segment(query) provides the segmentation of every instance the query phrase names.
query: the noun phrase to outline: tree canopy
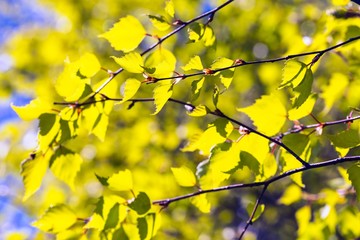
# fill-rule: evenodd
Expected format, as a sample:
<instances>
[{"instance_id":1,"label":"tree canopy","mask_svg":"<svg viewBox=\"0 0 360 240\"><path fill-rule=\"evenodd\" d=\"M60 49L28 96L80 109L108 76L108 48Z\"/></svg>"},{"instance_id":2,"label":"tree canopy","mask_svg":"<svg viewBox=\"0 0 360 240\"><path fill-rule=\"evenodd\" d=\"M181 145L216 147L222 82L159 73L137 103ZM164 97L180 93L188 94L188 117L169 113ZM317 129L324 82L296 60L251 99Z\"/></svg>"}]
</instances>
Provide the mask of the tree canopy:
<instances>
[{"instance_id":1,"label":"tree canopy","mask_svg":"<svg viewBox=\"0 0 360 240\"><path fill-rule=\"evenodd\" d=\"M39 230L35 239L130 239L327 239L332 238L351 239L360 238L360 151L360 67L360 36L359 5L348 0L310 1L281 0L273 1L240 0L196 1L187 0L77 1L58 1L40 0L42 4L56 12L53 28L28 28L13 37L1 48L13 58L13 67L0 75L0 95L7 97L14 93L29 95L32 100L26 105L10 105L22 121L11 122L1 129L0 141L6 143L9 149L1 163L8 172L20 173L24 188L15 193L14 204L23 205L36 220L31 224ZM7 236L27 239L17 232ZM36 128L36 139L27 137Z\"/></svg>"}]
</instances>

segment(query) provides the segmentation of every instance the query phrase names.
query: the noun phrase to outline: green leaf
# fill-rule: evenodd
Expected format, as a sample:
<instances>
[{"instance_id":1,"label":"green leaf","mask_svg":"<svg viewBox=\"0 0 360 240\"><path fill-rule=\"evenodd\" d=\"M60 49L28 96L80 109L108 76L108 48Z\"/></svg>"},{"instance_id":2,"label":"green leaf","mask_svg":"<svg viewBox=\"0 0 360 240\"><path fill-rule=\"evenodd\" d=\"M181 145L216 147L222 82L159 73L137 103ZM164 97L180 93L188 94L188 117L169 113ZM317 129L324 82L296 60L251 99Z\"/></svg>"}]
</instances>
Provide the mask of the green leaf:
<instances>
[{"instance_id":1,"label":"green leaf","mask_svg":"<svg viewBox=\"0 0 360 240\"><path fill-rule=\"evenodd\" d=\"M301 156L308 145L309 143L309 138L307 135L303 134L291 134L284 136L282 140L284 144L288 147L299 156Z\"/></svg>"},{"instance_id":2,"label":"green leaf","mask_svg":"<svg viewBox=\"0 0 360 240\"><path fill-rule=\"evenodd\" d=\"M112 239L113 240L119 240L117 239L126 240L130 240L126 233L125 232L122 226L121 228L117 229L114 233Z\"/></svg>"},{"instance_id":3,"label":"green leaf","mask_svg":"<svg viewBox=\"0 0 360 240\"><path fill-rule=\"evenodd\" d=\"M192 187L196 185L196 179L194 174L190 169L185 166L182 166L178 168L171 168L171 170L174 176L176 181L180 186L187 187Z\"/></svg>"},{"instance_id":4,"label":"green leaf","mask_svg":"<svg viewBox=\"0 0 360 240\"><path fill-rule=\"evenodd\" d=\"M166 0L165 11L169 16L174 17L175 12L174 5L173 1L171 0Z\"/></svg>"},{"instance_id":5,"label":"green leaf","mask_svg":"<svg viewBox=\"0 0 360 240\"><path fill-rule=\"evenodd\" d=\"M133 189L133 183L132 174L130 170L127 169L123 171L119 171L118 173L112 175L107 181L109 185L108 188L114 191L128 191Z\"/></svg>"},{"instance_id":6,"label":"green leaf","mask_svg":"<svg viewBox=\"0 0 360 240\"><path fill-rule=\"evenodd\" d=\"M148 19L149 18L151 22L154 27L161 31L165 31L169 29L171 25L166 20L164 16L162 16L148 15Z\"/></svg>"},{"instance_id":7,"label":"green leaf","mask_svg":"<svg viewBox=\"0 0 360 240\"><path fill-rule=\"evenodd\" d=\"M50 161L51 162L50 166L51 170L56 177L63 181L73 190L74 190L74 184L75 178L80 169L83 160L80 155L64 147L59 147L55 152L52 157Z\"/></svg>"},{"instance_id":8,"label":"green leaf","mask_svg":"<svg viewBox=\"0 0 360 240\"><path fill-rule=\"evenodd\" d=\"M253 218L252 219L253 222L255 222L261 215L264 211L265 209L265 205L263 204L259 204L256 210ZM254 203L249 203L246 208L247 211L249 215L251 215L255 205Z\"/></svg>"},{"instance_id":9,"label":"green leaf","mask_svg":"<svg viewBox=\"0 0 360 240\"><path fill-rule=\"evenodd\" d=\"M23 197L23 201L25 201L37 191L40 187L44 176L48 168L50 160L51 154L51 149L43 154L39 152L31 154L29 158L24 160L21 164L21 175L23 179L23 183L25 188L25 192Z\"/></svg>"},{"instance_id":10,"label":"green leaf","mask_svg":"<svg viewBox=\"0 0 360 240\"><path fill-rule=\"evenodd\" d=\"M38 118L41 114L50 112L52 107L52 103L50 103L39 98L37 98L33 100L28 104L24 106L16 106L11 103L12 108L21 119L26 121L31 120Z\"/></svg>"},{"instance_id":11,"label":"green leaf","mask_svg":"<svg viewBox=\"0 0 360 240\"><path fill-rule=\"evenodd\" d=\"M256 126L258 131L271 136L277 134L281 129L285 122L287 118L287 112L285 108L281 102L276 95L273 94L269 95L264 95L259 99L252 105L248 107L242 108L236 110L246 113L254 122L255 127Z\"/></svg>"},{"instance_id":12,"label":"green leaf","mask_svg":"<svg viewBox=\"0 0 360 240\"><path fill-rule=\"evenodd\" d=\"M173 53L170 51L162 47L156 50L147 57L145 61L145 67L148 69L156 68L155 69L154 73L147 72L153 77L158 78L172 77L170 76L172 76L176 66L176 59Z\"/></svg>"},{"instance_id":13,"label":"green leaf","mask_svg":"<svg viewBox=\"0 0 360 240\"><path fill-rule=\"evenodd\" d=\"M149 211L151 207L151 203L150 199L146 193L144 192L140 192L136 197L128 206L130 208L137 212L137 214L141 215L145 214Z\"/></svg>"},{"instance_id":14,"label":"green leaf","mask_svg":"<svg viewBox=\"0 0 360 240\"><path fill-rule=\"evenodd\" d=\"M190 59L188 63L184 66L181 68L185 71L196 70L203 70L204 68L201 61L200 57L197 55L196 55Z\"/></svg>"},{"instance_id":15,"label":"green leaf","mask_svg":"<svg viewBox=\"0 0 360 240\"><path fill-rule=\"evenodd\" d=\"M138 46L142 41L146 34L145 30L141 23L134 17L129 15L123 18L122 18L116 23L114 25L109 31L99 36L108 40L113 48L120 51L129 52L133 50L138 47Z\"/></svg>"},{"instance_id":16,"label":"green leaf","mask_svg":"<svg viewBox=\"0 0 360 240\"><path fill-rule=\"evenodd\" d=\"M216 75L219 75L221 83L223 84L225 88L229 88L230 85L232 81L234 73L234 68L229 69L225 70L216 73ZM213 70L225 68L233 65L234 61L230 59L222 57L215 60L213 64L211 65L211 69Z\"/></svg>"},{"instance_id":17,"label":"green leaf","mask_svg":"<svg viewBox=\"0 0 360 240\"><path fill-rule=\"evenodd\" d=\"M94 54L90 53L85 53L79 60L79 71L81 75L87 78L89 78L93 76L100 70L101 66L97 58Z\"/></svg>"},{"instance_id":18,"label":"green leaf","mask_svg":"<svg viewBox=\"0 0 360 240\"><path fill-rule=\"evenodd\" d=\"M143 73L144 70L142 66L144 65L144 61L142 57L139 53L135 52L130 52L121 57L116 57L112 56L112 57L115 61L118 64L124 69L129 72L134 73Z\"/></svg>"},{"instance_id":19,"label":"green leaf","mask_svg":"<svg viewBox=\"0 0 360 240\"><path fill-rule=\"evenodd\" d=\"M77 216L74 213L70 208L63 204L60 204L49 208L42 217L38 220L32 223L33 226L38 228L43 231L47 232L56 233L63 231L69 228L73 225L74 225L77 220Z\"/></svg>"},{"instance_id":20,"label":"green leaf","mask_svg":"<svg viewBox=\"0 0 360 240\"><path fill-rule=\"evenodd\" d=\"M307 65L302 62L295 60L291 60L286 62L283 70L282 79L282 81L279 87L279 88L283 88L284 87L289 86L293 88L297 87L303 80L305 76L307 70L306 66Z\"/></svg>"},{"instance_id":21,"label":"green leaf","mask_svg":"<svg viewBox=\"0 0 360 240\"><path fill-rule=\"evenodd\" d=\"M173 84L169 81L161 81L159 85L155 87L154 92L154 96L153 94L154 99L154 103L156 108L155 112L152 114L154 115L160 112L168 100L172 95L173 91Z\"/></svg>"},{"instance_id":22,"label":"green leaf","mask_svg":"<svg viewBox=\"0 0 360 240\"><path fill-rule=\"evenodd\" d=\"M119 221L119 209L120 205L119 203L115 203L113 207L110 210L106 218L104 229L105 230L114 228L118 225Z\"/></svg>"},{"instance_id":23,"label":"green leaf","mask_svg":"<svg viewBox=\"0 0 360 240\"><path fill-rule=\"evenodd\" d=\"M141 240L146 239L146 238L148 234L148 224L145 217L143 218L138 218L137 221L137 227L139 231L140 238Z\"/></svg>"},{"instance_id":24,"label":"green leaf","mask_svg":"<svg viewBox=\"0 0 360 240\"><path fill-rule=\"evenodd\" d=\"M200 105L196 106L193 110L192 108L189 112L188 110L187 113L189 116L198 117L205 116L209 111L209 110L206 106L202 105Z\"/></svg>"},{"instance_id":25,"label":"green leaf","mask_svg":"<svg viewBox=\"0 0 360 240\"><path fill-rule=\"evenodd\" d=\"M211 205L208 200L206 196L206 194L202 194L195 196L190 199L191 203L195 205L201 212L206 213L210 213L211 209Z\"/></svg>"},{"instance_id":26,"label":"green leaf","mask_svg":"<svg viewBox=\"0 0 360 240\"><path fill-rule=\"evenodd\" d=\"M350 129L338 133L334 135L327 135L327 136L330 140L334 146L342 148L350 148L358 146L360 143L360 138L358 130Z\"/></svg>"},{"instance_id":27,"label":"green leaf","mask_svg":"<svg viewBox=\"0 0 360 240\"><path fill-rule=\"evenodd\" d=\"M360 201L360 166L359 162L357 163L352 165L347 171L348 175L353 187L355 188L357 197L357 200Z\"/></svg>"},{"instance_id":28,"label":"green leaf","mask_svg":"<svg viewBox=\"0 0 360 240\"><path fill-rule=\"evenodd\" d=\"M192 93L193 95L192 98L194 102L200 95L200 92L203 86L203 84L205 79L204 77L198 80L194 80L191 85L192 87Z\"/></svg>"},{"instance_id":29,"label":"green leaf","mask_svg":"<svg viewBox=\"0 0 360 240\"><path fill-rule=\"evenodd\" d=\"M102 177L96 174L95 175L96 177L103 186L108 186L109 185L107 181L108 181L109 177Z\"/></svg>"},{"instance_id":30,"label":"green leaf","mask_svg":"<svg viewBox=\"0 0 360 240\"><path fill-rule=\"evenodd\" d=\"M230 135L233 130L233 125L228 121L224 119L218 119L213 122L209 124L207 129L201 134L196 135L191 138L190 141L187 146L186 146L181 150L184 151L190 151L201 150L204 155L208 155L210 153L210 149L215 145L219 143L224 142L229 135Z\"/></svg>"},{"instance_id":31,"label":"green leaf","mask_svg":"<svg viewBox=\"0 0 360 240\"><path fill-rule=\"evenodd\" d=\"M295 96L293 106L297 108L299 107L307 100L311 93L313 80L313 75L311 69L307 69L304 77L302 82L296 87L293 89L295 93Z\"/></svg>"}]
</instances>

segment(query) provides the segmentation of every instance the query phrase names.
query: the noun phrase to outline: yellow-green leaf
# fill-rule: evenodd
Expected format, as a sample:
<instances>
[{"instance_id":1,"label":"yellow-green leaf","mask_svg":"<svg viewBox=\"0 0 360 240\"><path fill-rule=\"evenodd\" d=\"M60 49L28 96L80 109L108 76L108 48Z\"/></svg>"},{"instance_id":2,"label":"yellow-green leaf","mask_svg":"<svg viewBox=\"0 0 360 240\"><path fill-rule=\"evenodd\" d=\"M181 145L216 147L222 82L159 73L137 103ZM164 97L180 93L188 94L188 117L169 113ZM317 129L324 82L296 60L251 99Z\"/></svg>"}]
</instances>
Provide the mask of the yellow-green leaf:
<instances>
[{"instance_id":1,"label":"yellow-green leaf","mask_svg":"<svg viewBox=\"0 0 360 240\"><path fill-rule=\"evenodd\" d=\"M201 61L200 57L197 55L196 55L190 59L188 63L184 66L181 68L185 71L196 70L203 70L204 68Z\"/></svg>"},{"instance_id":2,"label":"yellow-green leaf","mask_svg":"<svg viewBox=\"0 0 360 240\"><path fill-rule=\"evenodd\" d=\"M304 117L309 115L312 111L317 100L316 95L312 95L298 108L294 108L290 110L289 109L288 116L289 120L296 121L294 120L298 120Z\"/></svg>"},{"instance_id":3,"label":"yellow-green leaf","mask_svg":"<svg viewBox=\"0 0 360 240\"><path fill-rule=\"evenodd\" d=\"M54 141L57 135L59 134L61 125L60 122L60 118L57 114L53 114L45 113L46 114L42 114L39 118L39 128L40 130L38 135L39 147L44 153Z\"/></svg>"},{"instance_id":4,"label":"yellow-green leaf","mask_svg":"<svg viewBox=\"0 0 360 240\"><path fill-rule=\"evenodd\" d=\"M23 179L23 183L25 188L25 192L23 197L23 201L27 200L31 196L40 188L43 178L49 166L50 159L52 152L50 149L43 154L40 152L35 153L30 155L30 157L21 163L21 175Z\"/></svg>"},{"instance_id":5,"label":"yellow-green leaf","mask_svg":"<svg viewBox=\"0 0 360 240\"><path fill-rule=\"evenodd\" d=\"M92 229L90 228L102 230L104 228L105 222L101 215L100 215L97 213L93 213L90 218L89 220L84 227L86 229Z\"/></svg>"},{"instance_id":6,"label":"yellow-green leaf","mask_svg":"<svg viewBox=\"0 0 360 240\"><path fill-rule=\"evenodd\" d=\"M105 102L101 102L99 103L90 105L82 111L82 115L84 120L84 124L87 129L89 132L89 134L93 134L98 137L100 141L104 141L105 138L108 125L109 119L108 115L105 113L103 108L105 107L107 103Z\"/></svg>"},{"instance_id":7,"label":"yellow-green leaf","mask_svg":"<svg viewBox=\"0 0 360 240\"><path fill-rule=\"evenodd\" d=\"M94 54L88 53L86 53L80 58L79 63L79 70L81 75L86 77L89 78L93 76L99 71L101 66L97 58Z\"/></svg>"},{"instance_id":8,"label":"yellow-green leaf","mask_svg":"<svg viewBox=\"0 0 360 240\"><path fill-rule=\"evenodd\" d=\"M141 86L141 82L139 80L132 78L128 78L130 79L127 79L123 85L122 84L121 90L123 97L121 103L126 101L132 98L136 93L140 87Z\"/></svg>"},{"instance_id":9,"label":"yellow-green leaf","mask_svg":"<svg viewBox=\"0 0 360 240\"><path fill-rule=\"evenodd\" d=\"M285 66L283 70L282 81L279 88L285 87L286 86L290 86L293 88L297 87L303 80L305 76L306 70L306 64L296 60L290 60L285 63Z\"/></svg>"},{"instance_id":10,"label":"yellow-green leaf","mask_svg":"<svg viewBox=\"0 0 360 240\"><path fill-rule=\"evenodd\" d=\"M112 56L112 57L115 61L118 64L124 69L129 72L134 73L143 73L144 71L143 67L142 66L144 65L144 61L142 57L139 53L135 52L130 52L121 57L116 57Z\"/></svg>"},{"instance_id":11,"label":"yellow-green leaf","mask_svg":"<svg viewBox=\"0 0 360 240\"><path fill-rule=\"evenodd\" d=\"M122 18L116 23L114 25L109 31L99 36L108 40L113 48L120 51L129 52L137 48L145 36L146 32L144 28L140 22L134 17L129 15L123 18Z\"/></svg>"},{"instance_id":12,"label":"yellow-green leaf","mask_svg":"<svg viewBox=\"0 0 360 240\"><path fill-rule=\"evenodd\" d=\"M50 112L53 104L43 100L39 99L41 98L37 98L33 100L28 104L24 106L16 106L12 104L11 105L12 108L17 114L21 119L26 121L29 120L33 120L39 117L41 114Z\"/></svg>"},{"instance_id":13,"label":"yellow-green leaf","mask_svg":"<svg viewBox=\"0 0 360 240\"><path fill-rule=\"evenodd\" d=\"M321 95L320 95L324 100L325 106L322 113L327 114L332 108L335 102L341 99L345 94L345 90L349 83L348 77L346 75L339 73L334 73L330 80L329 85L323 87L323 91Z\"/></svg>"},{"instance_id":14,"label":"yellow-green leaf","mask_svg":"<svg viewBox=\"0 0 360 240\"><path fill-rule=\"evenodd\" d=\"M63 181L73 190L74 190L74 184L75 178L77 174L80 170L80 167L83 161L80 155L69 150L63 147L61 147L56 150L54 155L52 156L51 163L51 167L50 165L51 170L56 177Z\"/></svg>"},{"instance_id":15,"label":"yellow-green leaf","mask_svg":"<svg viewBox=\"0 0 360 240\"><path fill-rule=\"evenodd\" d=\"M193 110L192 108L189 112L188 110L187 113L189 116L198 117L205 116L208 112L208 108L206 106L202 105L200 105L196 106Z\"/></svg>"},{"instance_id":16,"label":"yellow-green leaf","mask_svg":"<svg viewBox=\"0 0 360 240\"><path fill-rule=\"evenodd\" d=\"M43 231L47 232L56 233L63 231L69 228L73 225L74 225L77 220L77 216L75 214L70 208L63 204L60 204L49 208L42 217L38 220L32 223L33 226L38 228Z\"/></svg>"},{"instance_id":17,"label":"yellow-green leaf","mask_svg":"<svg viewBox=\"0 0 360 240\"><path fill-rule=\"evenodd\" d=\"M261 215L264 211L265 209L265 205L263 204L259 204L255 212L254 216L252 220L253 222L257 220ZM246 208L247 211L249 215L251 215L255 205L254 203L249 203Z\"/></svg>"},{"instance_id":18,"label":"yellow-green leaf","mask_svg":"<svg viewBox=\"0 0 360 240\"><path fill-rule=\"evenodd\" d=\"M212 147L217 144L225 141L226 139L231 133L233 129L233 125L228 121L223 119L218 119L211 123L209 124L207 129L201 134L196 135L191 138L190 141L187 146L186 146L181 150L184 151L193 151L198 150L202 151L202 154L207 155L209 154Z\"/></svg>"},{"instance_id":19,"label":"yellow-green leaf","mask_svg":"<svg viewBox=\"0 0 360 240\"><path fill-rule=\"evenodd\" d=\"M152 53L146 58L145 63L145 67L149 69L155 69L155 71L150 75L157 78L167 77L171 77L172 76L175 69L176 63L176 59L172 52L164 48L159 48Z\"/></svg>"},{"instance_id":20,"label":"yellow-green leaf","mask_svg":"<svg viewBox=\"0 0 360 240\"><path fill-rule=\"evenodd\" d=\"M237 110L245 113L254 121L254 125L256 126L258 131L268 135L274 135L278 133L281 129L285 122L287 118L287 112L285 108L279 99L273 94L263 96L259 99L252 105L244 108L240 108Z\"/></svg>"},{"instance_id":21,"label":"yellow-green leaf","mask_svg":"<svg viewBox=\"0 0 360 240\"><path fill-rule=\"evenodd\" d=\"M306 205L298 210L295 214L298 226L298 235L300 236L307 231L307 228L311 221L311 209L309 205Z\"/></svg>"},{"instance_id":22,"label":"yellow-green leaf","mask_svg":"<svg viewBox=\"0 0 360 240\"><path fill-rule=\"evenodd\" d=\"M293 99L293 106L297 108L298 108L307 100L311 93L313 80L313 74L311 69L306 69L305 75L302 81L297 87L293 88L295 95Z\"/></svg>"},{"instance_id":23,"label":"yellow-green leaf","mask_svg":"<svg viewBox=\"0 0 360 240\"><path fill-rule=\"evenodd\" d=\"M237 142L233 143L224 142L217 145L211 149L211 154L209 158L209 162L207 168L203 165L198 166L198 170L197 175L200 176L200 180L199 180L201 188L206 189L214 188L220 186L221 183L229 178L231 174L230 172L237 167L240 161L240 154L241 142ZM203 167L203 170L199 169L199 167Z\"/></svg>"},{"instance_id":24,"label":"yellow-green leaf","mask_svg":"<svg viewBox=\"0 0 360 240\"><path fill-rule=\"evenodd\" d=\"M174 5L173 1L171 0L167 0L166 3L165 7L165 11L169 16L174 17L175 12Z\"/></svg>"},{"instance_id":25,"label":"yellow-green leaf","mask_svg":"<svg viewBox=\"0 0 360 240\"><path fill-rule=\"evenodd\" d=\"M153 113L154 115L160 112L163 107L171 96L172 96L173 90L173 83L172 85L170 81L161 81L159 85L155 87L154 92L154 96L153 94L154 99L154 103L156 108L155 112Z\"/></svg>"},{"instance_id":26,"label":"yellow-green leaf","mask_svg":"<svg viewBox=\"0 0 360 240\"><path fill-rule=\"evenodd\" d=\"M200 96L200 92L203 86L203 84L205 79L203 76L202 78L198 80L194 80L191 85L192 87L193 100L195 100Z\"/></svg>"},{"instance_id":27,"label":"yellow-green leaf","mask_svg":"<svg viewBox=\"0 0 360 240\"><path fill-rule=\"evenodd\" d=\"M210 47L208 46L213 46L216 40L216 38L213 30L211 26L207 25L206 24L204 31L204 33L202 37L202 40L205 46Z\"/></svg>"},{"instance_id":28,"label":"yellow-green leaf","mask_svg":"<svg viewBox=\"0 0 360 240\"><path fill-rule=\"evenodd\" d=\"M229 69L221 71L218 73L220 77L221 83L227 88L229 87L232 81L234 72L234 68L230 68L232 69ZM233 65L234 61L230 59L222 57L215 60L213 64L211 65L211 69L216 70L216 69L220 69L231 66Z\"/></svg>"},{"instance_id":29,"label":"yellow-green leaf","mask_svg":"<svg viewBox=\"0 0 360 240\"><path fill-rule=\"evenodd\" d=\"M152 15L148 15L148 19L149 18L151 22L154 27L161 31L165 31L170 28L171 25L167 22L164 16L158 16Z\"/></svg>"},{"instance_id":30,"label":"yellow-green leaf","mask_svg":"<svg viewBox=\"0 0 360 240\"><path fill-rule=\"evenodd\" d=\"M282 196L278 201L280 203L285 205L289 205L298 201L301 200L302 196L302 192L300 187L297 185L293 184L286 188L286 189Z\"/></svg>"},{"instance_id":31,"label":"yellow-green leaf","mask_svg":"<svg viewBox=\"0 0 360 240\"><path fill-rule=\"evenodd\" d=\"M79 99L82 95L85 89L86 84L90 84L90 80L86 78L85 79L81 78L82 77L78 75L78 72L80 68L79 62L75 62L71 63L66 61L65 66L65 67L63 71L59 76L56 81L55 86L55 88L58 94L63 97L66 101L75 101Z\"/></svg>"},{"instance_id":32,"label":"yellow-green leaf","mask_svg":"<svg viewBox=\"0 0 360 240\"><path fill-rule=\"evenodd\" d=\"M175 178L175 179L180 186L187 187L192 187L196 185L196 179L194 174L190 169L185 166L182 166L178 168L171 168L171 170Z\"/></svg>"},{"instance_id":33,"label":"yellow-green leaf","mask_svg":"<svg viewBox=\"0 0 360 240\"><path fill-rule=\"evenodd\" d=\"M128 191L133 189L133 181L132 174L130 170L127 169L123 171L119 171L118 173L114 174L110 177L109 177L108 181L107 181L109 185L108 184L109 189L113 190L114 191Z\"/></svg>"},{"instance_id":34,"label":"yellow-green leaf","mask_svg":"<svg viewBox=\"0 0 360 240\"><path fill-rule=\"evenodd\" d=\"M278 166L277 162L273 153L269 152L264 160L262 167L263 172L262 170L263 178L266 179L267 179L275 175L277 171L278 167Z\"/></svg>"},{"instance_id":35,"label":"yellow-green leaf","mask_svg":"<svg viewBox=\"0 0 360 240\"><path fill-rule=\"evenodd\" d=\"M206 194L202 194L195 196L190 199L191 203L195 205L201 212L206 213L210 213L211 209L211 205L208 200L206 196Z\"/></svg>"},{"instance_id":36,"label":"yellow-green leaf","mask_svg":"<svg viewBox=\"0 0 360 240\"><path fill-rule=\"evenodd\" d=\"M282 170L282 174L283 173L287 171L301 167L302 167L302 164L293 156L287 152L283 152L282 155L282 156L284 160L285 166L283 166ZM301 187L302 187L306 186L303 184L302 177L302 172L300 172L290 176L290 177L295 183Z\"/></svg>"}]
</instances>

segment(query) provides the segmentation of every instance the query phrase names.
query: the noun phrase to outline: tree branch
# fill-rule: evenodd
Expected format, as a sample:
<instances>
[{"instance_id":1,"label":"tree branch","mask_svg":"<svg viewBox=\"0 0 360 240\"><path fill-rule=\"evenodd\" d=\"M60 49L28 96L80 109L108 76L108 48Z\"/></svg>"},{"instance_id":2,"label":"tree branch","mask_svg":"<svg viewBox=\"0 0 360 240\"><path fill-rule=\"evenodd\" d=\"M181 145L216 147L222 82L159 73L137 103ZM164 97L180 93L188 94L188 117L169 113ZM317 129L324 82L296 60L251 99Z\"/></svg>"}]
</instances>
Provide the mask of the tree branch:
<instances>
[{"instance_id":1,"label":"tree branch","mask_svg":"<svg viewBox=\"0 0 360 240\"><path fill-rule=\"evenodd\" d=\"M296 58L305 56L314 55L316 55L315 56L309 65L312 65L317 62L320 58L322 56L326 53L342 46L358 40L360 39L360 35L349 39L339 44L330 47L323 50L313 51L309 52L290 55L283 57L269 59L252 61L237 60L236 59L234 64L230 66L225 67L213 70L211 70L211 75L226 70L241 67L248 65L262 64L267 63L272 63L276 62L285 61ZM202 71L200 72L189 74L184 74L180 76L183 79L196 76L209 75L206 71ZM179 78L178 74L177 76L168 77L164 78L156 78L155 80L157 81L174 79Z\"/></svg>"},{"instance_id":2,"label":"tree branch","mask_svg":"<svg viewBox=\"0 0 360 240\"><path fill-rule=\"evenodd\" d=\"M166 199L153 201L153 203L162 206L167 206L172 203L178 201L189 198L199 195L203 194L208 193L223 191L234 189L251 188L261 186L269 185L275 182L292 175L301 172L307 171L311 169L322 168L328 166L335 165L346 162L360 161L360 156L349 156L347 157L341 157L334 159L322 162L310 164L308 167L303 166L298 168L287 171L277 176L271 178L265 181L262 181L250 183L246 183L234 184L220 187L216 188L203 190L191 193L184 195Z\"/></svg>"},{"instance_id":3,"label":"tree branch","mask_svg":"<svg viewBox=\"0 0 360 240\"><path fill-rule=\"evenodd\" d=\"M180 26L174 30L163 37L159 38L157 42L148 48L140 54L142 56L149 52L155 48L167 39L174 35L192 23L197 21L208 16L214 16L216 12L223 8L235 0L229 0L215 8L196 17L190 20L184 22L179 20L178 20L174 22L179 22ZM96 90L90 98L96 95L108 84L119 74L124 70L123 68L119 68L117 71L110 73L110 77L99 87Z\"/></svg>"}]
</instances>

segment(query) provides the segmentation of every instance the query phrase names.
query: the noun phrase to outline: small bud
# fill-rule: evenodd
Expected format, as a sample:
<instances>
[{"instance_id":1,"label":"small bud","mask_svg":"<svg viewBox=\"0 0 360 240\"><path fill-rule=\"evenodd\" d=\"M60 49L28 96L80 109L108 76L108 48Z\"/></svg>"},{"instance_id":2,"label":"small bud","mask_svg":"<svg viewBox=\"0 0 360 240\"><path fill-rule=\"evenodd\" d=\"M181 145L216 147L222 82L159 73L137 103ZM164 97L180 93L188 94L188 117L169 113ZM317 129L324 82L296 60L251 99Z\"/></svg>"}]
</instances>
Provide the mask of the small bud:
<instances>
[{"instance_id":1,"label":"small bud","mask_svg":"<svg viewBox=\"0 0 360 240\"><path fill-rule=\"evenodd\" d=\"M322 135L323 129L323 125L319 125L318 128L317 126L315 130L317 135Z\"/></svg>"},{"instance_id":2,"label":"small bud","mask_svg":"<svg viewBox=\"0 0 360 240\"><path fill-rule=\"evenodd\" d=\"M184 22L178 19L176 20L172 23L173 26L182 25L184 24Z\"/></svg>"},{"instance_id":3,"label":"small bud","mask_svg":"<svg viewBox=\"0 0 360 240\"><path fill-rule=\"evenodd\" d=\"M242 59L237 59L234 61L234 65L241 65L247 63Z\"/></svg>"},{"instance_id":4,"label":"small bud","mask_svg":"<svg viewBox=\"0 0 360 240\"><path fill-rule=\"evenodd\" d=\"M250 133L249 129L245 128L247 127L240 126L238 132L242 135L246 135Z\"/></svg>"},{"instance_id":5,"label":"small bud","mask_svg":"<svg viewBox=\"0 0 360 240\"><path fill-rule=\"evenodd\" d=\"M206 74L204 75L210 75L214 73L214 71L212 69L206 68L204 70L203 68L203 72Z\"/></svg>"}]
</instances>

